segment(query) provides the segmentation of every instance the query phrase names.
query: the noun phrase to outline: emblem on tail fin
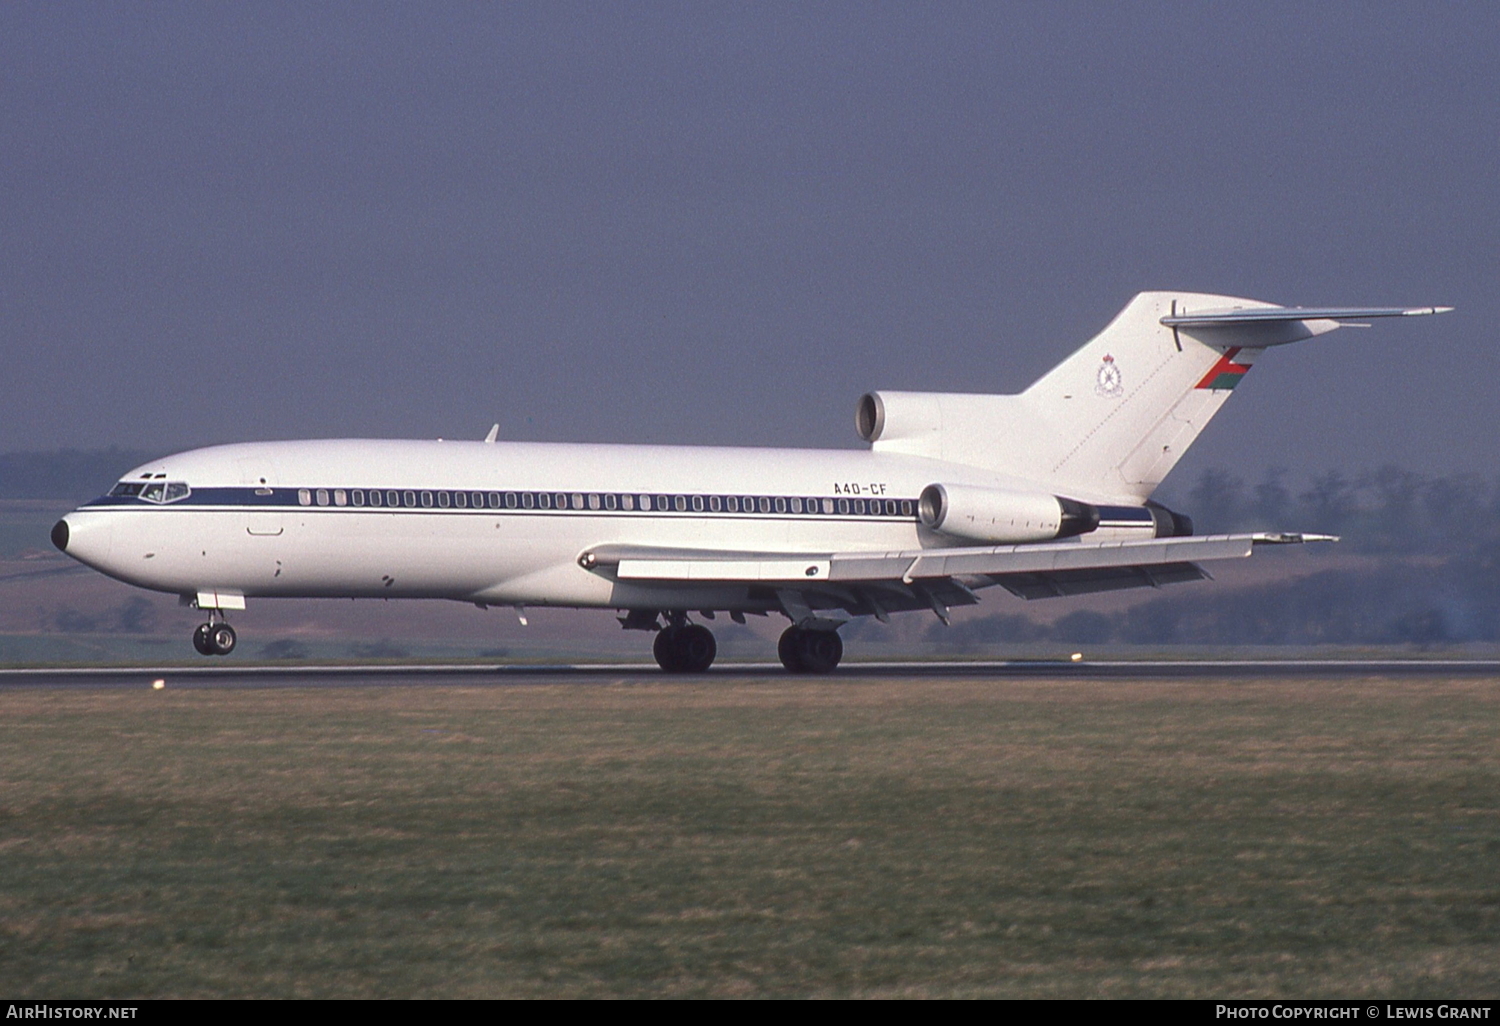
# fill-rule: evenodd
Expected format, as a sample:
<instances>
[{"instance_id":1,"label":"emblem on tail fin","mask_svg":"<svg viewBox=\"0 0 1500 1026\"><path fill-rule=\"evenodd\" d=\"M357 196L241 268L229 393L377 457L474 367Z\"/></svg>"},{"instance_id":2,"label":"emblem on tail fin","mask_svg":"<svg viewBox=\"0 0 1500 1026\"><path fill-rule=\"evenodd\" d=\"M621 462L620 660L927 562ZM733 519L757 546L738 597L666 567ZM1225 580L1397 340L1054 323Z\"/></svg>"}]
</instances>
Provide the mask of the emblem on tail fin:
<instances>
[{"instance_id":1,"label":"emblem on tail fin","mask_svg":"<svg viewBox=\"0 0 1500 1026\"><path fill-rule=\"evenodd\" d=\"M1123 383L1122 374L1112 355L1106 353L1096 375L1096 395L1107 398L1117 398L1123 394Z\"/></svg>"}]
</instances>

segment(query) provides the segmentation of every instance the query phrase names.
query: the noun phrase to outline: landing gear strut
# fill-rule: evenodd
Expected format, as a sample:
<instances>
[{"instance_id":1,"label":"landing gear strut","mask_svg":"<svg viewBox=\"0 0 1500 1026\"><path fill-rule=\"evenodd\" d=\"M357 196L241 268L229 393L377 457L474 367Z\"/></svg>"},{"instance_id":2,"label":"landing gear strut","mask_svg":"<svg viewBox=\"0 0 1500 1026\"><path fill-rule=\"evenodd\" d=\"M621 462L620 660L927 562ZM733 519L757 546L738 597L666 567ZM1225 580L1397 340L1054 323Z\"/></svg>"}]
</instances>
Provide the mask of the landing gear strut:
<instances>
[{"instance_id":1,"label":"landing gear strut","mask_svg":"<svg viewBox=\"0 0 1500 1026\"><path fill-rule=\"evenodd\" d=\"M653 654L663 670L669 673L700 673L707 670L716 656L716 642L712 633L701 625L689 624L682 620L672 620L657 633L653 646Z\"/></svg>"},{"instance_id":2,"label":"landing gear strut","mask_svg":"<svg viewBox=\"0 0 1500 1026\"><path fill-rule=\"evenodd\" d=\"M792 673L826 674L834 671L843 655L843 646L841 638L835 630L817 630L792 626L782 634L778 644L778 654L785 668Z\"/></svg>"},{"instance_id":3,"label":"landing gear strut","mask_svg":"<svg viewBox=\"0 0 1500 1026\"><path fill-rule=\"evenodd\" d=\"M215 623L211 617L209 622L201 624L195 629L193 636L193 647L201 654L207 656L217 655L222 656L230 654L237 644L237 635L233 628L226 622Z\"/></svg>"}]
</instances>

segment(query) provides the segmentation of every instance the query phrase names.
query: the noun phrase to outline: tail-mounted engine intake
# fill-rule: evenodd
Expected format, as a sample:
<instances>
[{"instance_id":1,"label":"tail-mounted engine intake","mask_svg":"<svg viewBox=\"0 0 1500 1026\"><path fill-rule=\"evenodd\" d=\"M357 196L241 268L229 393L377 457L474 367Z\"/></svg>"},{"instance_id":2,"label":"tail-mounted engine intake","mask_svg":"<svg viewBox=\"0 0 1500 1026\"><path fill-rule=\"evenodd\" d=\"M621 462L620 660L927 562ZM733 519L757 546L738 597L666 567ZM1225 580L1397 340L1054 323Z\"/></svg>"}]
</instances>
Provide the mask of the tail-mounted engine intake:
<instances>
[{"instance_id":1,"label":"tail-mounted engine intake","mask_svg":"<svg viewBox=\"0 0 1500 1026\"><path fill-rule=\"evenodd\" d=\"M929 529L967 540L998 543L1019 543L1045 541L1085 534L1096 529L1100 522L1100 512L1093 506L1076 500L1040 493L1024 493L962 485L931 484L922 491L918 505L919 520Z\"/></svg>"},{"instance_id":2,"label":"tail-mounted engine intake","mask_svg":"<svg viewBox=\"0 0 1500 1026\"><path fill-rule=\"evenodd\" d=\"M856 411L856 427L861 439L872 442L879 439L885 426L885 416L884 405L877 393L865 393L859 400Z\"/></svg>"},{"instance_id":3,"label":"tail-mounted engine intake","mask_svg":"<svg viewBox=\"0 0 1500 1026\"><path fill-rule=\"evenodd\" d=\"M861 438L872 443L908 442L937 435L943 422L943 404L946 399L951 402L966 398L935 393L901 392L872 392L861 396L856 409L856 428Z\"/></svg>"}]
</instances>

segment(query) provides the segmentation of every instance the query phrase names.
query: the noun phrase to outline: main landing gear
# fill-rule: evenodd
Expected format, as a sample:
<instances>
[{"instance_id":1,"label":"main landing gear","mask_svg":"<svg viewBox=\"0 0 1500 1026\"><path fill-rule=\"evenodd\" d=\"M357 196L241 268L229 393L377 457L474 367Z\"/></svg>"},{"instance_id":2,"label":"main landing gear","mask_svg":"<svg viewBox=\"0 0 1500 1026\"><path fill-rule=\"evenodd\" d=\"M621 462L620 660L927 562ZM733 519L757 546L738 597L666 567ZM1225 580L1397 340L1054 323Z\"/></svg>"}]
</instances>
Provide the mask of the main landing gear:
<instances>
[{"instance_id":1,"label":"main landing gear","mask_svg":"<svg viewBox=\"0 0 1500 1026\"><path fill-rule=\"evenodd\" d=\"M653 646L653 654L663 670L670 673L700 673L707 670L716 656L717 648L713 634L705 627L693 624L671 622L657 633Z\"/></svg>"},{"instance_id":2,"label":"main landing gear","mask_svg":"<svg viewBox=\"0 0 1500 1026\"><path fill-rule=\"evenodd\" d=\"M842 640L836 630L818 630L793 626L782 633L778 645L778 654L783 665L792 673L824 674L832 672L840 662L843 652Z\"/></svg>"},{"instance_id":3,"label":"main landing gear","mask_svg":"<svg viewBox=\"0 0 1500 1026\"><path fill-rule=\"evenodd\" d=\"M663 670L669 673L703 673L713 664L717 649L713 634L704 626L688 623L684 613L668 613L666 625L657 631L652 652ZM788 671L798 674L828 674L837 667L843 655L843 643L836 630L791 626L782 634L778 646L778 655ZM656 614L650 614L649 624L645 614L631 614L636 619L624 621L633 629L652 629Z\"/></svg>"},{"instance_id":4,"label":"main landing gear","mask_svg":"<svg viewBox=\"0 0 1500 1026\"><path fill-rule=\"evenodd\" d=\"M195 629L193 636L193 646L201 654L207 656L225 656L233 651L237 642L236 631L226 622L215 623L212 619L208 622L201 624Z\"/></svg>"}]
</instances>

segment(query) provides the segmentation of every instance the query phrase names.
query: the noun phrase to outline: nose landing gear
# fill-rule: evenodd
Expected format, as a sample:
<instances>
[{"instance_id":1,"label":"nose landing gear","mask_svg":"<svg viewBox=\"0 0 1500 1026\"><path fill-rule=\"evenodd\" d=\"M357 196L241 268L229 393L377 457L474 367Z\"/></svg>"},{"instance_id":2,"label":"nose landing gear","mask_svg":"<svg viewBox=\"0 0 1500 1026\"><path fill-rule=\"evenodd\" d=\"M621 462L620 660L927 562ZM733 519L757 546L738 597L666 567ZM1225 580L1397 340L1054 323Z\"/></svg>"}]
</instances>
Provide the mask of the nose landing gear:
<instances>
[{"instance_id":1,"label":"nose landing gear","mask_svg":"<svg viewBox=\"0 0 1500 1026\"><path fill-rule=\"evenodd\" d=\"M196 627L193 636L193 647L204 656L227 655L233 651L237 643L237 634L227 622L216 623L211 620Z\"/></svg>"}]
</instances>

